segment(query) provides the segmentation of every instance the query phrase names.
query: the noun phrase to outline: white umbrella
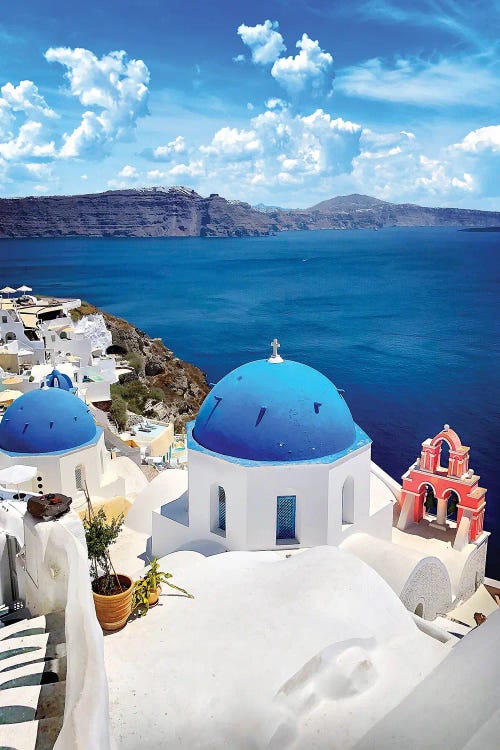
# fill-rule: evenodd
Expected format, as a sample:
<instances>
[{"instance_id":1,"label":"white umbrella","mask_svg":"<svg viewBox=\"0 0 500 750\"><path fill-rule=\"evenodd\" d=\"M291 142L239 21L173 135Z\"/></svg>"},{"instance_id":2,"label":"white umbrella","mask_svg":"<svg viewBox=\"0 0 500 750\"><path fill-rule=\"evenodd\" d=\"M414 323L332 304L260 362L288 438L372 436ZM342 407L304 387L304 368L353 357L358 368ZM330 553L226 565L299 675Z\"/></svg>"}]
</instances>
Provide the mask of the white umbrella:
<instances>
[{"instance_id":1,"label":"white umbrella","mask_svg":"<svg viewBox=\"0 0 500 750\"><path fill-rule=\"evenodd\" d=\"M32 290L33 289L25 285L23 285L17 289L17 291L25 293L27 292L31 292Z\"/></svg>"},{"instance_id":2,"label":"white umbrella","mask_svg":"<svg viewBox=\"0 0 500 750\"><path fill-rule=\"evenodd\" d=\"M0 404L11 402L24 394L21 391L13 389L7 389L0 392Z\"/></svg>"},{"instance_id":3,"label":"white umbrella","mask_svg":"<svg viewBox=\"0 0 500 750\"><path fill-rule=\"evenodd\" d=\"M1 470L0 471L0 482L8 484L18 485L32 480L37 473L37 468L35 467L23 465L14 465Z\"/></svg>"},{"instance_id":4,"label":"white umbrella","mask_svg":"<svg viewBox=\"0 0 500 750\"><path fill-rule=\"evenodd\" d=\"M16 292L16 290L11 287L7 286L0 290L0 293L11 294Z\"/></svg>"}]
</instances>

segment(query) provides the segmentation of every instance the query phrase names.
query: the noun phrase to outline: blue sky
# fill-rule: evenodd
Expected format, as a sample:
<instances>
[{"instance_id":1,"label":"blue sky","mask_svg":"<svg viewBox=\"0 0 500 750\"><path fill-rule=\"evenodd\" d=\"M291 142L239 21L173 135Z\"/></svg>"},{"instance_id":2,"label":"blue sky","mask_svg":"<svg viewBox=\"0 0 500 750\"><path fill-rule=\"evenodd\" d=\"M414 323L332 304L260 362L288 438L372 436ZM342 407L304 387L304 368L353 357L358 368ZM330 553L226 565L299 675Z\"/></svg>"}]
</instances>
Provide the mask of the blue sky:
<instances>
[{"instance_id":1,"label":"blue sky","mask_svg":"<svg viewBox=\"0 0 500 750\"><path fill-rule=\"evenodd\" d=\"M498 209L500 159L499 52L500 3L495 0L279 0L265 2L186 0L128 0L69 4L60 0L23 0L22 5L3 1L0 6L0 196L93 192L128 187L186 185L205 195L215 191L226 197L275 205L304 207L337 194L360 192L399 202Z\"/></svg>"}]
</instances>

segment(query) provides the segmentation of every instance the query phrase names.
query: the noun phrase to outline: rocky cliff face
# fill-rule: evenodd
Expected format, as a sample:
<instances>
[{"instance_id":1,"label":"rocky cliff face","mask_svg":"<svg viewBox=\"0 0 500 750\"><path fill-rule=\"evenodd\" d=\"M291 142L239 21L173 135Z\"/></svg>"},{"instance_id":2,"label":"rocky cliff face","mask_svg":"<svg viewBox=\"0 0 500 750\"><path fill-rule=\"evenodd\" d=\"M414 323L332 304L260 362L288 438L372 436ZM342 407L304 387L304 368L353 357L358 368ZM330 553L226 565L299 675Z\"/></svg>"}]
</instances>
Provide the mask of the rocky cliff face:
<instances>
[{"instance_id":1,"label":"rocky cliff face","mask_svg":"<svg viewBox=\"0 0 500 750\"><path fill-rule=\"evenodd\" d=\"M130 375L153 388L161 388L165 396L161 402L152 404L151 408L155 415L161 419L174 421L177 428L195 417L209 389L204 373L197 367L181 360L158 339L152 339L147 334L128 322L103 311L84 301L81 307L72 312L73 317L77 319L87 315L99 313L103 315L108 329L111 333L113 350L117 356L139 355L141 363L138 374Z\"/></svg>"},{"instance_id":2,"label":"rocky cliff face","mask_svg":"<svg viewBox=\"0 0 500 750\"><path fill-rule=\"evenodd\" d=\"M273 223L266 215L254 209L247 203L226 200L215 194L204 198L192 190L182 188L158 189L110 191L104 193L73 196L34 197L15 199L0 199L0 237L51 237L82 236L109 237L221 236L243 236L268 234Z\"/></svg>"},{"instance_id":3,"label":"rocky cliff face","mask_svg":"<svg viewBox=\"0 0 500 750\"><path fill-rule=\"evenodd\" d=\"M100 194L0 199L0 238L17 237L57 237L80 236L109 237L179 237L183 236L226 237L266 235L285 230L376 228L387 226L456 226L480 227L500 225L500 213L451 208L431 208L408 204L395 204L362 195L339 196L307 209L288 210L266 207L257 209L244 202L227 200L213 193L206 199L188 188L174 187L168 189L156 188L137 190L108 191Z\"/></svg>"}]
</instances>

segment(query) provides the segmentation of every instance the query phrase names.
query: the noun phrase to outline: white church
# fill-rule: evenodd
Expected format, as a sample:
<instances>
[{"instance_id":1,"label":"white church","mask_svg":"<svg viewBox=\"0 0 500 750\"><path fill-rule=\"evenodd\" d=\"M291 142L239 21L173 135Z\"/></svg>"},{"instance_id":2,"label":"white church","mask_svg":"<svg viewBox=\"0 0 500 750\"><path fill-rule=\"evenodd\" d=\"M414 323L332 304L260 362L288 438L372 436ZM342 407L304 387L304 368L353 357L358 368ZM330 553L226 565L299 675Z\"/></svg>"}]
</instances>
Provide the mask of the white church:
<instances>
[{"instance_id":1,"label":"white church","mask_svg":"<svg viewBox=\"0 0 500 750\"><path fill-rule=\"evenodd\" d=\"M32 469L32 479L13 483L19 492L41 494L49 492L62 493L72 497L74 510L85 509L85 489L95 503L117 498L128 498L133 500L137 491L143 488L147 482L139 467L126 456L114 457L106 448L103 428L97 425L88 405L75 394L76 389L68 376L55 370L47 378L43 387L28 391L14 401L0 420L0 472L10 469L15 481L15 467Z\"/></svg>"},{"instance_id":2,"label":"white church","mask_svg":"<svg viewBox=\"0 0 500 750\"><path fill-rule=\"evenodd\" d=\"M177 550L192 549L210 553L239 550L277 550L290 555L307 548L323 545L341 546L371 565L389 584L409 609L429 619L449 611L473 594L484 578L488 532L483 531L456 546L457 523L444 521L438 528L431 517L422 517L415 524L405 511L405 524L399 523L401 512L401 486L371 461L371 439L354 421L343 397L329 379L309 366L280 357L276 338L270 358L247 363L226 375L208 394L195 421L188 425L188 473L167 471L155 479L140 493L125 522L132 529L152 534L152 552L160 557Z\"/></svg>"}]
</instances>

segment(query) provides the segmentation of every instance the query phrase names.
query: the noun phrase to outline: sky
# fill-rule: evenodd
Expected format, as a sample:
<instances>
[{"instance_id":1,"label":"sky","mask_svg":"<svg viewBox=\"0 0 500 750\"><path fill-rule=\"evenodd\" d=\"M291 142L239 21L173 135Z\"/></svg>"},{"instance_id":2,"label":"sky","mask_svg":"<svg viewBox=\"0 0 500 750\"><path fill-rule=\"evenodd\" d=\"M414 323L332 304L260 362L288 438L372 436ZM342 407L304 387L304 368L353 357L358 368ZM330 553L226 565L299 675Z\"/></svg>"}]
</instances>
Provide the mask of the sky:
<instances>
[{"instance_id":1,"label":"sky","mask_svg":"<svg viewBox=\"0 0 500 750\"><path fill-rule=\"evenodd\" d=\"M0 0L0 196L75 194L126 188L184 185L204 195L217 192L227 198L284 207L306 207L338 194L361 193L391 201L500 210L500 136L499 33L500 0L224 0L108 0L103 1L23 0L22 4Z\"/></svg>"}]
</instances>

